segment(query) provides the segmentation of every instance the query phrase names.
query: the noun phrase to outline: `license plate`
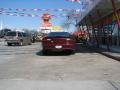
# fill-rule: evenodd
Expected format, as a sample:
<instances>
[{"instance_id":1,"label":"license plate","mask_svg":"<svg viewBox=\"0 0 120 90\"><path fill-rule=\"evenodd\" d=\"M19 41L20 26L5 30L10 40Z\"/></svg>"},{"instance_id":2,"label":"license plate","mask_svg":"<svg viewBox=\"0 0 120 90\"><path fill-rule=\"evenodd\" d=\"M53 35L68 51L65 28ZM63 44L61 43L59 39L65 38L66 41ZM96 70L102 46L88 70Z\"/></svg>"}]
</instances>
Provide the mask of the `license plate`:
<instances>
[{"instance_id":1,"label":"license plate","mask_svg":"<svg viewBox=\"0 0 120 90\"><path fill-rule=\"evenodd\" d=\"M61 46L55 46L55 48L60 49L63 47Z\"/></svg>"}]
</instances>

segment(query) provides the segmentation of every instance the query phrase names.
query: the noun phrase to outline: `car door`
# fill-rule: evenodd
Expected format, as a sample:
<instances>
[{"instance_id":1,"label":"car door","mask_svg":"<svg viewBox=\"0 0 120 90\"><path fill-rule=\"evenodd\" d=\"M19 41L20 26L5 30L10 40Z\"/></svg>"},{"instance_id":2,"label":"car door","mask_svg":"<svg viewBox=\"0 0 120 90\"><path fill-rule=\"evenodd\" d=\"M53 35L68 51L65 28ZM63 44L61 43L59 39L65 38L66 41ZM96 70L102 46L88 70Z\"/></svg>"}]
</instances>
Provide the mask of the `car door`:
<instances>
[{"instance_id":1,"label":"car door","mask_svg":"<svg viewBox=\"0 0 120 90\"><path fill-rule=\"evenodd\" d=\"M23 40L23 42L26 46L27 42L27 37L26 33L22 32L23 38L22 36Z\"/></svg>"}]
</instances>

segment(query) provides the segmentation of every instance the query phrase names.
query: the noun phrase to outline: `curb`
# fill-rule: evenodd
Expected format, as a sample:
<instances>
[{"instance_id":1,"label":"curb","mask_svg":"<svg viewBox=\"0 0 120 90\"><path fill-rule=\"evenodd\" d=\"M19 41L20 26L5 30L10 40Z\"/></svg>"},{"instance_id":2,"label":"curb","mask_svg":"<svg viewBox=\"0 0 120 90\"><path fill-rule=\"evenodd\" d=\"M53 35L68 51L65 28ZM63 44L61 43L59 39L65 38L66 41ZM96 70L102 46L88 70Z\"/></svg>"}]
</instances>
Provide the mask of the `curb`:
<instances>
[{"instance_id":1,"label":"curb","mask_svg":"<svg viewBox=\"0 0 120 90\"><path fill-rule=\"evenodd\" d=\"M118 61L120 61L120 57L116 57L112 55L106 53L98 52L101 54L110 58L114 59Z\"/></svg>"},{"instance_id":2,"label":"curb","mask_svg":"<svg viewBox=\"0 0 120 90\"><path fill-rule=\"evenodd\" d=\"M98 48L88 47L89 49L93 49L92 50L105 56L111 58L115 60L120 61L120 57L117 57L113 55L109 54L110 52L102 48ZM109 53L105 53L101 51L107 51Z\"/></svg>"}]
</instances>

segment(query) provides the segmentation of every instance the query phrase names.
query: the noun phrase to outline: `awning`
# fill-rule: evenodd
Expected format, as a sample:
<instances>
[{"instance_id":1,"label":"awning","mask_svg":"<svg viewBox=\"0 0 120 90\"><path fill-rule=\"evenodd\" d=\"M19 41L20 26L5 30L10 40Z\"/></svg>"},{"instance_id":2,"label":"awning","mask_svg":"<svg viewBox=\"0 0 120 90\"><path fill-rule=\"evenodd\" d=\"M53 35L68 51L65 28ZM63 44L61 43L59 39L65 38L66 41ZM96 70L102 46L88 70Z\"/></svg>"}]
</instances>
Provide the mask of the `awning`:
<instances>
[{"instance_id":1,"label":"awning","mask_svg":"<svg viewBox=\"0 0 120 90\"><path fill-rule=\"evenodd\" d=\"M84 19L83 19L78 23L81 24L81 23L85 24L83 23L86 19L87 24L90 24L89 15L91 15L93 19L93 21L98 21L100 18L98 14L98 11L100 13L101 17L107 16L108 15L113 12L113 10L111 0L102 0L99 4L90 11L88 15L85 16ZM115 0L116 8L119 9L120 9L120 0Z\"/></svg>"}]
</instances>

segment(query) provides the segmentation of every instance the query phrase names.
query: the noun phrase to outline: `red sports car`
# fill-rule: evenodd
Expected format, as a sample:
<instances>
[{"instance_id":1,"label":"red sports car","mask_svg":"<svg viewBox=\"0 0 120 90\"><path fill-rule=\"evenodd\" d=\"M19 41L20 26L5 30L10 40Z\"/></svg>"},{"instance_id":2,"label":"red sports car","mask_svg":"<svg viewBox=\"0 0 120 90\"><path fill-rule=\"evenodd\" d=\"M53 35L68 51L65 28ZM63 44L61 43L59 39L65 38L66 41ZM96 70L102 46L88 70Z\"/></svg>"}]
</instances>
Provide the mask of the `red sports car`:
<instances>
[{"instance_id":1,"label":"red sports car","mask_svg":"<svg viewBox=\"0 0 120 90\"><path fill-rule=\"evenodd\" d=\"M53 51L57 52L64 51L69 51L74 52L76 49L75 39L74 38L70 33L66 32L52 32L50 33L45 37L42 39L42 43L43 51L44 54L48 52L49 51Z\"/></svg>"}]
</instances>

